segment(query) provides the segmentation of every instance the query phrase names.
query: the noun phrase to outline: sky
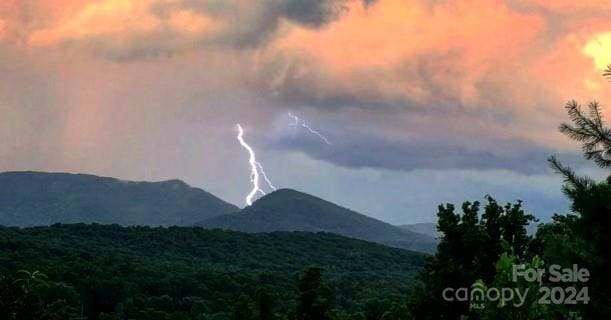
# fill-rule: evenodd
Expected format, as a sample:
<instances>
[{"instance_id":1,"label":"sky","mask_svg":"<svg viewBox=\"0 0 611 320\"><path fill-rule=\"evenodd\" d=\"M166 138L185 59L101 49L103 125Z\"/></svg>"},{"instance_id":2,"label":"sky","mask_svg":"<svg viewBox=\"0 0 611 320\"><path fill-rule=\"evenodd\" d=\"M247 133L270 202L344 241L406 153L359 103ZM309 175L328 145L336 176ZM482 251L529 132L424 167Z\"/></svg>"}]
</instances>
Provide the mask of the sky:
<instances>
[{"instance_id":1,"label":"sky","mask_svg":"<svg viewBox=\"0 0 611 320\"><path fill-rule=\"evenodd\" d=\"M611 2L604 0L462 0L132 0L4 0L0 2L0 171L29 170L87 173L133 180L162 180L178 178L242 207L250 188L248 155L236 139L238 122L245 130L244 139L252 146L275 186L307 192L382 220L396 224L434 221L438 204L482 199L488 193L502 202L523 200L527 210L544 220L556 212L567 212L568 204L561 192L561 179L547 166L546 157L556 155L582 173L602 177L589 163L580 160L579 146L557 132L558 125L568 119L563 106L572 98L584 104L597 99L608 115L611 86L600 74L611 59ZM289 112L300 117L329 140L329 145L302 127L293 128Z\"/></svg>"}]
</instances>

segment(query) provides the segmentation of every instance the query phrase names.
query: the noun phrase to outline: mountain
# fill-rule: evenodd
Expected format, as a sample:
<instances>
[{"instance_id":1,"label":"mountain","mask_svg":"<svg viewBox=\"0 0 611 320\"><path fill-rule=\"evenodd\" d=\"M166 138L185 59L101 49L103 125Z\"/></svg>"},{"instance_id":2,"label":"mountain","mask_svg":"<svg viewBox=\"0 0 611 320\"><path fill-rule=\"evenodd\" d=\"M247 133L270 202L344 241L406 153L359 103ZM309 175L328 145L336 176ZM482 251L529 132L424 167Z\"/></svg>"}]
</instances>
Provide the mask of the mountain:
<instances>
[{"instance_id":1,"label":"mountain","mask_svg":"<svg viewBox=\"0 0 611 320\"><path fill-rule=\"evenodd\" d=\"M423 234L427 235L431 237L438 238L439 236L439 232L437 231L437 227L436 223L417 223L415 224L410 224L400 225L399 227L405 230L406 230Z\"/></svg>"},{"instance_id":2,"label":"mountain","mask_svg":"<svg viewBox=\"0 0 611 320\"><path fill-rule=\"evenodd\" d=\"M134 225L191 225L196 222L212 217L238 211L237 207L222 200L200 189L192 187L179 180L171 180L159 182L134 182L82 174L29 172L0 172L0 225L21 226L47 225L57 223L92 222L109 224Z\"/></svg>"},{"instance_id":3,"label":"mountain","mask_svg":"<svg viewBox=\"0 0 611 320\"><path fill-rule=\"evenodd\" d=\"M405 230L370 217L358 213L313 196L290 189L281 189L262 197L250 206L237 213L222 215L205 220L197 225L207 228L213 228L251 232L293 231L328 232L339 234L345 236L417 251L430 252L435 250L436 242L434 238L421 234Z\"/></svg>"},{"instance_id":4,"label":"mountain","mask_svg":"<svg viewBox=\"0 0 611 320\"><path fill-rule=\"evenodd\" d=\"M336 295L338 312L360 312L370 301L403 301L405 292L415 283L414 277L424 264L424 254L394 248L328 233L281 232L254 234L189 227L123 227L116 225L96 225L74 224L45 227L21 228L0 227L0 276L13 274L19 270L40 271L49 277L50 291L85 313L91 319L97 319L100 312L121 312L121 319L211 319L229 319L228 315L239 297L246 294L254 300L258 288L271 290L276 296L276 311L284 315L293 310L298 277L305 267L315 265L326 269L325 276ZM163 316L145 317L141 314L151 310L177 313L175 317Z\"/></svg>"}]
</instances>

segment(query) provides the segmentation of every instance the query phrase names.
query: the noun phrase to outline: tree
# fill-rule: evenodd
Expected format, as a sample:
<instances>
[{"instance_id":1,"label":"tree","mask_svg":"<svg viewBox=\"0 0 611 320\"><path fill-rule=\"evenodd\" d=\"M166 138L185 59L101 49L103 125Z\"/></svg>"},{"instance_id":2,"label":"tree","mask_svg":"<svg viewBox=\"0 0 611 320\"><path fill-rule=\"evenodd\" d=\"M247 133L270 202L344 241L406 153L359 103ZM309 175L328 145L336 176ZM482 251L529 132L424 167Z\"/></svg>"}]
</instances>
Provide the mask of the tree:
<instances>
[{"instance_id":1,"label":"tree","mask_svg":"<svg viewBox=\"0 0 611 320\"><path fill-rule=\"evenodd\" d=\"M324 273L324 269L317 267L309 267L304 270L302 275L298 282L298 290L297 305L295 314L297 320L324 320L331 319L331 311L334 301L334 296L331 288L325 282L323 278Z\"/></svg>"},{"instance_id":2,"label":"tree","mask_svg":"<svg viewBox=\"0 0 611 320\"><path fill-rule=\"evenodd\" d=\"M492 282L488 285L482 281L477 281L474 290L480 290L475 296L479 299L477 303L482 305L476 311L477 318L483 320L494 320L498 319L511 320L535 319L542 320L553 320L558 319L575 320L582 319L578 313L561 304L540 304L539 301L542 284L537 281L528 282L522 276L515 282L513 278L513 268L518 263L517 258L513 253L502 253L496 264L496 274ZM510 288L522 294L521 298L515 298L508 301L500 300L490 300L485 298L484 293L488 288ZM535 255L532 259L525 261L520 264L526 269L541 269L545 268L545 263L540 257Z\"/></svg>"},{"instance_id":3,"label":"tree","mask_svg":"<svg viewBox=\"0 0 611 320\"><path fill-rule=\"evenodd\" d=\"M495 265L500 256L506 249L516 253L516 260L521 261L526 259L528 248L532 239L526 232L526 226L535 220L533 216L524 212L520 201L513 204L509 203L504 206L499 205L492 197L486 196L487 203L481 218L479 217L480 202L464 202L461 208L462 214L456 213L453 204L440 205L438 209L438 230L442 235L438 245L436 254L427 261L419 277L422 285L416 289L409 302L414 318L419 319L458 319L462 316L471 314L468 302L445 301L441 293L447 288L456 288L469 287L474 284L476 280L480 279L487 283L491 282L495 277L496 271Z\"/></svg>"},{"instance_id":4,"label":"tree","mask_svg":"<svg viewBox=\"0 0 611 320\"><path fill-rule=\"evenodd\" d=\"M14 284L18 285L23 291L26 295L32 291L38 291L39 289L48 287L47 281L48 277L44 274L39 271L30 272L26 270L18 270L17 273L17 278L14 282Z\"/></svg>"},{"instance_id":5,"label":"tree","mask_svg":"<svg viewBox=\"0 0 611 320\"><path fill-rule=\"evenodd\" d=\"M583 152L586 159L594 161L599 167L607 169L611 167L611 134L611 130L605 126L600 106L595 100L588 104L588 113L583 112L581 105L574 100L568 102L565 107L569 115L572 124L564 123L560 125L560 131L572 139L581 143ZM564 167L560 165L556 159L552 157L550 161L553 167L564 173Z\"/></svg>"},{"instance_id":6,"label":"tree","mask_svg":"<svg viewBox=\"0 0 611 320\"><path fill-rule=\"evenodd\" d=\"M564 265L569 261L573 263L578 262L584 267L588 268L591 274L589 284L592 302L584 307L583 314L588 318L611 318L611 277L609 273L611 269L611 254L607 247L611 240L611 175L604 181L598 182L588 177L578 175L569 167L564 165L553 156L549 160L551 166L564 177L565 183L562 189L571 202L571 210L573 214L555 216L552 223L538 231L539 247L546 262ZM572 139L581 143L584 157L594 162L599 168L611 170L611 128L607 127L599 104L595 101L588 103L588 113L584 112L578 102L570 101L566 107L571 123L562 123L559 130ZM611 64L602 75L611 79Z\"/></svg>"}]
</instances>

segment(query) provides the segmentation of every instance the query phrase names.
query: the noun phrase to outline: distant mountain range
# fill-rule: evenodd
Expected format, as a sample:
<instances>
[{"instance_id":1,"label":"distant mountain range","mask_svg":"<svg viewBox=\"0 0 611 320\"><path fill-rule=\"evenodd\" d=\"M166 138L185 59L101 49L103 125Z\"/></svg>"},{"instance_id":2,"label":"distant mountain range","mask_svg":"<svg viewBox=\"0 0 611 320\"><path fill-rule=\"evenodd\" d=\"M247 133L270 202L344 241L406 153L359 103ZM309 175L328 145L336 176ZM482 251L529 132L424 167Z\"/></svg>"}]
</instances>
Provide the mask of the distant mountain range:
<instances>
[{"instance_id":1,"label":"distant mountain range","mask_svg":"<svg viewBox=\"0 0 611 320\"><path fill-rule=\"evenodd\" d=\"M214 228L247 232L298 231L321 232L328 232L396 247L418 251L431 252L435 250L436 242L433 237L403 229L358 213L313 196L290 189L282 189L262 197L250 206L237 213L227 214L211 218L195 225L207 228Z\"/></svg>"},{"instance_id":2,"label":"distant mountain range","mask_svg":"<svg viewBox=\"0 0 611 320\"><path fill-rule=\"evenodd\" d=\"M425 232L419 233L407 228L401 228L358 213L313 196L290 189L279 190L262 197L252 205L241 210L203 190L192 187L179 180L172 180L160 182L134 182L82 174L27 172L0 172L0 225L29 227L58 223L88 223L161 226L197 226L206 228L232 230L252 233L282 231L328 232L349 237L417 251L430 252L435 250L436 240Z\"/></svg>"},{"instance_id":3,"label":"distant mountain range","mask_svg":"<svg viewBox=\"0 0 611 320\"><path fill-rule=\"evenodd\" d=\"M61 223L93 222L105 224L138 225L188 226L207 218L238 211L239 208L216 197L198 188L194 188L179 180L172 180L160 182L134 182L83 174L26 172L0 172L0 225L17 226L34 226Z\"/></svg>"}]
</instances>

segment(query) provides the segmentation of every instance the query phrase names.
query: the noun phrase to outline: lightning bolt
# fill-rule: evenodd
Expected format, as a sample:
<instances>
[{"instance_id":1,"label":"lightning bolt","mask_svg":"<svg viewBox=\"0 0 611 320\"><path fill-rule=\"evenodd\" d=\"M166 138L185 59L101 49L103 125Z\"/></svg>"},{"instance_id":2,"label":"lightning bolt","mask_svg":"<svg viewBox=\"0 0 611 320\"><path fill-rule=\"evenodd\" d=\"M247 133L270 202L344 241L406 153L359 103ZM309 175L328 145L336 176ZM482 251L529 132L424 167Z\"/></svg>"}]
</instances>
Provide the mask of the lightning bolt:
<instances>
[{"instance_id":1,"label":"lightning bolt","mask_svg":"<svg viewBox=\"0 0 611 320\"><path fill-rule=\"evenodd\" d=\"M330 141L324 136L320 133L309 126L306 122L290 112L288 112L288 116L293 119L294 122L289 125L293 127L294 131L293 132L294 134L296 129L299 125L300 126L306 129L311 133L317 136L328 145L332 145Z\"/></svg>"},{"instance_id":2,"label":"lightning bolt","mask_svg":"<svg viewBox=\"0 0 611 320\"><path fill-rule=\"evenodd\" d=\"M252 201L257 193L266 194L259 184L261 175L272 190L276 190L276 189L268 178L264 170L262 165L256 160L256 156L254 150L247 144L243 138L244 131L241 125L237 123L238 134L237 139L243 148L245 148L249 154L249 164L251 172L250 173L250 179L252 183L253 187L246 197L245 200L248 206L252 205Z\"/></svg>"},{"instance_id":3,"label":"lightning bolt","mask_svg":"<svg viewBox=\"0 0 611 320\"><path fill-rule=\"evenodd\" d=\"M267 176L265 171L264 170L262 165L258 162L256 162L256 164L261 174L268 185L272 190L276 190L276 187L275 187Z\"/></svg>"}]
</instances>

